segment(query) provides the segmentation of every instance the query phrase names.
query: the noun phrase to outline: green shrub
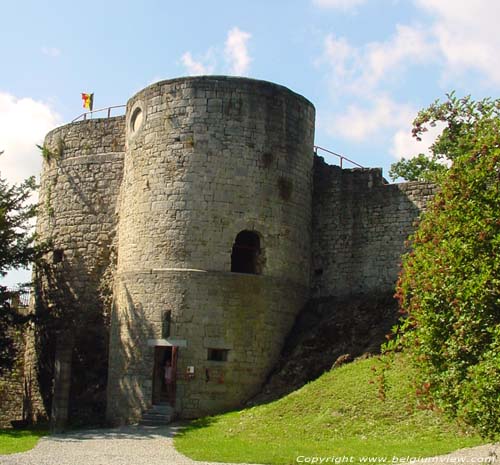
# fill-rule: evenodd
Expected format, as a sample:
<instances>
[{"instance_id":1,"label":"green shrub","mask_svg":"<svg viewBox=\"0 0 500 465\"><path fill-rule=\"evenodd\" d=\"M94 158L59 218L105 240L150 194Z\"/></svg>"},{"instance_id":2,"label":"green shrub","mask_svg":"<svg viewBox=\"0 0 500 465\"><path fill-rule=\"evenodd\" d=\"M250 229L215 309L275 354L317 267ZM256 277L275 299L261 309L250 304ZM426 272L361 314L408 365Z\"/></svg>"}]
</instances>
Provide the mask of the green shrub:
<instances>
[{"instance_id":1,"label":"green shrub","mask_svg":"<svg viewBox=\"0 0 500 465\"><path fill-rule=\"evenodd\" d=\"M477 427L484 436L494 437L500 433L500 120L495 112L488 111L488 106L500 107L500 103L485 101L475 104L467 100L468 106L464 106L455 101L455 107L448 109L454 114L455 128L450 126L445 136L449 150L453 153L453 165L443 178L439 193L425 215L412 239L412 252L404 257L397 295L406 317L402 326L404 344L411 349L421 374L422 392L429 392L437 404L447 412ZM444 147L438 142L435 147Z\"/></svg>"}]
</instances>

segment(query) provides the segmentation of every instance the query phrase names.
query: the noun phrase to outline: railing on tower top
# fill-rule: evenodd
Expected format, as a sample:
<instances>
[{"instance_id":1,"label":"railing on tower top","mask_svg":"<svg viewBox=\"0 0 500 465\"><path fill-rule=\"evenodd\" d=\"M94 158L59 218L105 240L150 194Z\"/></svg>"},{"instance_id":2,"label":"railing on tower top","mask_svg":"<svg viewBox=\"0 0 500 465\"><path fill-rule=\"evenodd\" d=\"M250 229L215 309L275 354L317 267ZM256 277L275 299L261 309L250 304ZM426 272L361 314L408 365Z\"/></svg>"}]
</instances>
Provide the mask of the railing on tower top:
<instances>
[{"instance_id":1,"label":"railing on tower top","mask_svg":"<svg viewBox=\"0 0 500 465\"><path fill-rule=\"evenodd\" d=\"M86 120L88 115L90 115L91 120L94 113L107 112L108 119L111 115L111 110L119 108L124 108L127 106L125 105L115 105L117 106L112 106L83 113L74 119L73 118L72 123L81 120Z\"/></svg>"},{"instance_id":2,"label":"railing on tower top","mask_svg":"<svg viewBox=\"0 0 500 465\"><path fill-rule=\"evenodd\" d=\"M318 155L318 151L322 151L336 156L339 158L340 162L340 168L344 167L343 166L343 162L344 160L352 164L357 167L361 168L365 168L364 167L356 162L345 157L344 156L324 148L319 146L314 145L314 151L316 155Z\"/></svg>"},{"instance_id":3,"label":"railing on tower top","mask_svg":"<svg viewBox=\"0 0 500 465\"><path fill-rule=\"evenodd\" d=\"M17 308L21 307L23 308L28 307L30 298L30 291L24 291L20 289L16 288L7 288L6 291L12 295L7 299L11 306L17 309Z\"/></svg>"},{"instance_id":4,"label":"railing on tower top","mask_svg":"<svg viewBox=\"0 0 500 465\"><path fill-rule=\"evenodd\" d=\"M75 118L71 121L72 123L81 120L86 120L88 115L92 118L95 113L106 112L108 119L111 115L111 110L121 108L125 108L127 105L116 105L87 112L83 113ZM339 158L340 169L341 167L342 169L344 160L349 163L355 166L360 168L364 168L363 166L352 160L339 154L329 150L320 146L314 145L314 153L318 156L318 151L322 151L335 156Z\"/></svg>"}]
</instances>

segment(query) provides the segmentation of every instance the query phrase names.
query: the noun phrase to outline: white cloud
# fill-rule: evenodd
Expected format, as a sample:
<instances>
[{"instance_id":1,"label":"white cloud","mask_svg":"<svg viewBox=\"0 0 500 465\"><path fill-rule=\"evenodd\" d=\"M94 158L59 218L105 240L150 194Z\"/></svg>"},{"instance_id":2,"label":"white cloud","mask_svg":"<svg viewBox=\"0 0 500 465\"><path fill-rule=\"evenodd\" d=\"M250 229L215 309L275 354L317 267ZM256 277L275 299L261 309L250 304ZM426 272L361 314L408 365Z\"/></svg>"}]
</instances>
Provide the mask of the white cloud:
<instances>
[{"instance_id":1,"label":"white cloud","mask_svg":"<svg viewBox=\"0 0 500 465\"><path fill-rule=\"evenodd\" d=\"M388 129L398 129L406 127L411 128L411 122L415 116L416 112L414 108L406 104L399 104L387 96L374 97L369 107L362 107L358 105L350 105L344 113L333 117L330 122L329 127L329 132L333 135L358 142L365 141L377 136L378 133Z\"/></svg>"},{"instance_id":2,"label":"white cloud","mask_svg":"<svg viewBox=\"0 0 500 465\"><path fill-rule=\"evenodd\" d=\"M41 52L42 50L42 53L53 58L58 57L61 55L61 50L57 48L53 47L42 47Z\"/></svg>"},{"instance_id":3,"label":"white cloud","mask_svg":"<svg viewBox=\"0 0 500 465\"><path fill-rule=\"evenodd\" d=\"M226 59L230 67L230 73L237 75L247 75L251 59L248 52L247 43L251 37L250 33L241 30L237 27L234 27L228 32L227 39L225 43L225 53Z\"/></svg>"},{"instance_id":4,"label":"white cloud","mask_svg":"<svg viewBox=\"0 0 500 465\"><path fill-rule=\"evenodd\" d=\"M427 34L423 29L409 26L397 25L395 33L390 39L384 42L370 42L361 47L354 47L343 37L337 38L330 34L325 38L322 58L317 61L317 65L326 64L330 69L330 80L334 94L343 91L360 95L371 95L376 87L383 81L393 79L396 74L404 72L410 66L431 61L436 57L435 46L431 43Z\"/></svg>"},{"instance_id":5,"label":"white cloud","mask_svg":"<svg viewBox=\"0 0 500 465\"><path fill-rule=\"evenodd\" d=\"M5 152L0 158L0 172L2 177L7 179L9 183L20 182L29 176L38 174L41 168L41 156L35 144L42 144L44 137L48 131L52 129L60 123L60 118L48 104L28 98L19 99L12 95L0 92L0 150Z\"/></svg>"},{"instance_id":6,"label":"white cloud","mask_svg":"<svg viewBox=\"0 0 500 465\"><path fill-rule=\"evenodd\" d=\"M247 44L251 37L250 33L240 30L237 26L228 31L226 40L224 44L224 59L229 69L224 72L235 75L247 75L251 61L252 61L249 54ZM189 75L200 75L213 74L217 67L218 59L222 59L222 50L211 46L203 56L194 58L190 51L185 52L181 57L181 61Z\"/></svg>"},{"instance_id":7,"label":"white cloud","mask_svg":"<svg viewBox=\"0 0 500 465\"><path fill-rule=\"evenodd\" d=\"M183 53L181 60L186 69L187 73L190 75L205 75L212 74L215 68L215 60L212 49L209 49L201 59L195 60L192 56L190 52Z\"/></svg>"},{"instance_id":8,"label":"white cloud","mask_svg":"<svg viewBox=\"0 0 500 465\"><path fill-rule=\"evenodd\" d=\"M392 83L400 81L412 66L429 63L437 59L437 48L431 37L425 30L417 26L397 25L393 35L385 41L370 42L358 47L351 45L345 38L329 35L325 38L323 55L317 64L327 66L331 92L334 100L347 99L354 103L347 105L339 112L326 118L328 131L333 136L357 142L365 142L369 140L383 138L388 141L392 140L392 153L399 154L409 143L403 135L411 133L412 122L417 113L417 108L408 103L396 101L388 91Z\"/></svg>"},{"instance_id":9,"label":"white cloud","mask_svg":"<svg viewBox=\"0 0 500 465\"><path fill-rule=\"evenodd\" d=\"M461 75L470 70L479 71L491 83L496 85L500 84L500 55L498 51L500 47L500 29L497 24L500 16L500 2L493 0L414 0L417 6L434 16L435 20L432 30L440 50L445 60L447 74Z\"/></svg>"},{"instance_id":10,"label":"white cloud","mask_svg":"<svg viewBox=\"0 0 500 465\"><path fill-rule=\"evenodd\" d=\"M313 0L313 4L319 7L327 8L331 8L343 10L350 10L367 2L364 0Z\"/></svg>"},{"instance_id":11,"label":"white cloud","mask_svg":"<svg viewBox=\"0 0 500 465\"><path fill-rule=\"evenodd\" d=\"M425 31L419 28L403 25L397 25L395 34L388 42L374 42L367 45L364 55L367 61L367 66L363 73L366 80L377 83L387 75L410 65L424 63L431 61L435 56L435 47L429 40Z\"/></svg>"},{"instance_id":12,"label":"white cloud","mask_svg":"<svg viewBox=\"0 0 500 465\"><path fill-rule=\"evenodd\" d=\"M421 153L428 156L431 154L430 147L441 133L446 124L442 123L437 125L434 127L428 127L428 131L423 133L420 141L413 137L411 133L411 126L400 129L394 134L391 147L390 152L396 159L405 158L412 158Z\"/></svg>"}]
</instances>

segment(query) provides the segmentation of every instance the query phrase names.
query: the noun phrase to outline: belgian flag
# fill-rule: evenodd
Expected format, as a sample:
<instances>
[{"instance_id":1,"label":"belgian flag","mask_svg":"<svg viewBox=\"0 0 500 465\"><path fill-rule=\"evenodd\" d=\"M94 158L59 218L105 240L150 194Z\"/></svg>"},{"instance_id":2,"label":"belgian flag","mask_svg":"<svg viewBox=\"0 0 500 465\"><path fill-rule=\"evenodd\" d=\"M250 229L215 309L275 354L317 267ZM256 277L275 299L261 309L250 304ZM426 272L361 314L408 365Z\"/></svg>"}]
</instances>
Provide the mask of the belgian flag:
<instances>
[{"instance_id":1,"label":"belgian flag","mask_svg":"<svg viewBox=\"0 0 500 465\"><path fill-rule=\"evenodd\" d=\"M93 100L94 94L92 93L83 93L82 92L81 97L83 101L83 108L89 109L91 112L93 108Z\"/></svg>"}]
</instances>

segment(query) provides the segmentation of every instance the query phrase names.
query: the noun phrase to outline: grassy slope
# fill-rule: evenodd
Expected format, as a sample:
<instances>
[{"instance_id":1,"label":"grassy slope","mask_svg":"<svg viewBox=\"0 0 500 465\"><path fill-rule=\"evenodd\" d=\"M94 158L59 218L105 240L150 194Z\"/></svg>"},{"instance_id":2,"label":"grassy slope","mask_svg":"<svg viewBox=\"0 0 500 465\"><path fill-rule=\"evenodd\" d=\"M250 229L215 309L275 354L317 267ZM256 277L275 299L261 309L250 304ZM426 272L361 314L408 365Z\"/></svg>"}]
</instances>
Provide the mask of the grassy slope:
<instances>
[{"instance_id":1,"label":"grassy slope","mask_svg":"<svg viewBox=\"0 0 500 465\"><path fill-rule=\"evenodd\" d=\"M380 400L380 386L372 367L381 368L382 363L376 358L356 362L331 371L288 396L272 403L196 421L174 440L179 451L198 460L283 464L296 463L297 456L347 456L357 462L361 456L387 457L389 462L396 456L431 456L483 443L479 437L465 434L457 425L449 422L436 412L416 408L417 401L412 384L413 372L405 358L399 355L386 372L385 391L385 400Z\"/></svg>"},{"instance_id":2,"label":"grassy slope","mask_svg":"<svg viewBox=\"0 0 500 465\"><path fill-rule=\"evenodd\" d=\"M0 454L9 454L21 452L24 452L33 448L41 437L47 435L47 432L42 430L12 430L0 430Z\"/></svg>"}]
</instances>

